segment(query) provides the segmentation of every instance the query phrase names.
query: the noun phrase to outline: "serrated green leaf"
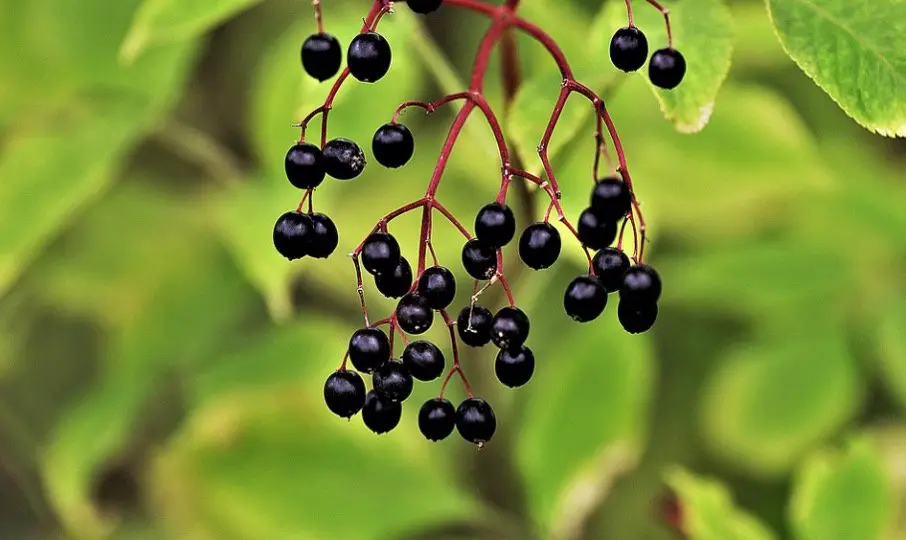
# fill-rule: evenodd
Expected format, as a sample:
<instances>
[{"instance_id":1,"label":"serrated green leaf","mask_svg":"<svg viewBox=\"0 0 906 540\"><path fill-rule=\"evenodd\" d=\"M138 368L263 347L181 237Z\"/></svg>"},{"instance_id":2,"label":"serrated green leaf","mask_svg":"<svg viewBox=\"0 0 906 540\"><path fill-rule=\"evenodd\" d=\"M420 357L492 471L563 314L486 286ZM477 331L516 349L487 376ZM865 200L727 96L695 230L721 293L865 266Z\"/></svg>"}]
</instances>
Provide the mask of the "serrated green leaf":
<instances>
[{"instance_id":1,"label":"serrated green leaf","mask_svg":"<svg viewBox=\"0 0 906 540\"><path fill-rule=\"evenodd\" d=\"M666 475L667 484L673 489L679 500L681 516L681 528L690 540L773 540L777 538L775 533L753 516L736 507L727 488L715 480L698 477L682 469L674 469Z\"/></svg>"},{"instance_id":2,"label":"serrated green leaf","mask_svg":"<svg viewBox=\"0 0 906 540\"><path fill-rule=\"evenodd\" d=\"M262 1L263 0L144 0L137 11L132 24L120 50L120 56L126 63L131 63L148 48L156 44L181 41L190 41L202 35L218 24Z\"/></svg>"},{"instance_id":3,"label":"serrated green leaf","mask_svg":"<svg viewBox=\"0 0 906 540\"><path fill-rule=\"evenodd\" d=\"M773 476L786 472L807 452L838 429L856 413L861 401L860 379L851 354L843 337L844 329L819 317L814 321L801 321L795 333L784 332L772 335L760 335L758 340L727 355L704 389L700 408L707 447L714 455L751 474Z\"/></svg>"},{"instance_id":4,"label":"serrated green leaf","mask_svg":"<svg viewBox=\"0 0 906 540\"><path fill-rule=\"evenodd\" d=\"M152 476L155 508L175 537L232 539L260 537L274 540L320 538L362 540L386 538L409 533L449 520L482 515L475 501L455 487L447 469L439 466L428 451L413 452L392 434L379 438L367 433L358 416L350 423L324 414L322 398L300 393L297 388L272 389L239 399L229 395L194 412L191 420L162 452Z\"/></svg>"},{"instance_id":5,"label":"serrated green leaf","mask_svg":"<svg viewBox=\"0 0 906 540\"><path fill-rule=\"evenodd\" d=\"M766 0L778 36L785 49L802 70L835 100L848 115L869 130L887 136L906 137L906 3L901 0L878 0L864 6L843 0Z\"/></svg>"},{"instance_id":6,"label":"serrated green leaf","mask_svg":"<svg viewBox=\"0 0 906 540\"><path fill-rule=\"evenodd\" d=\"M680 132L689 133L700 131L708 122L714 109L717 95L729 71L734 35L733 21L729 10L722 0L663 0L663 5L670 10L673 45L683 56L688 69L682 82L676 89L664 90L647 83L657 97L664 115ZM609 2L594 25L594 55L609 62L609 45L611 37L617 29L628 26L625 5L619 2ZM634 24L646 34L650 54L668 45L663 15L641 2L633 10ZM648 80L647 63L637 75Z\"/></svg>"},{"instance_id":7,"label":"serrated green leaf","mask_svg":"<svg viewBox=\"0 0 906 540\"><path fill-rule=\"evenodd\" d=\"M588 516L603 500L615 477L633 468L643 447L642 426L647 410L652 381L652 354L647 336L632 336L622 331L615 317L615 302L606 310L605 315L589 325L577 324L561 311L549 308L562 302L562 292L576 268L564 267L527 308L534 327L545 334L526 343L535 353L537 368L532 380L523 392L520 423L516 438L516 458L526 479L530 508L540 526L554 538L572 538Z\"/></svg>"},{"instance_id":8,"label":"serrated green leaf","mask_svg":"<svg viewBox=\"0 0 906 540\"><path fill-rule=\"evenodd\" d=\"M893 485L882 455L874 442L867 438L861 438L851 441L843 452L822 451L808 458L795 474L789 517L797 540L884 540L894 524L896 501Z\"/></svg>"}]
</instances>

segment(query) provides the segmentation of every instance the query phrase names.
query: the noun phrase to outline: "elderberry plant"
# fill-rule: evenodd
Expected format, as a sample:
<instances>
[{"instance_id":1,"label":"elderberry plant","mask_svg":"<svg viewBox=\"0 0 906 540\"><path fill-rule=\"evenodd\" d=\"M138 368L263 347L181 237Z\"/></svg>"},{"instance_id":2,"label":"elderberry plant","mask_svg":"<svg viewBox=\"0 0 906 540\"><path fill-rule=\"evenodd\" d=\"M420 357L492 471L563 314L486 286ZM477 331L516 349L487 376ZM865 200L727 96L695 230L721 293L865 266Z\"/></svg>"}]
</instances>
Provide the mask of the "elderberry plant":
<instances>
[{"instance_id":1,"label":"elderberry plant","mask_svg":"<svg viewBox=\"0 0 906 540\"><path fill-rule=\"evenodd\" d=\"M387 213L352 251L364 327L354 332L341 365L325 382L324 395L329 410L347 419L361 411L364 424L377 435L393 430L400 421L403 402L412 394L414 380L431 381L443 377L438 397L423 403L418 414L419 431L430 441L445 439L456 429L463 438L480 446L492 439L498 422L490 404L474 395L460 362L458 342L473 349L493 343L498 349L494 372L501 383L511 388L528 384L535 369L535 356L527 344L531 320L518 306L504 271L503 249L516 237L516 219L506 200L512 182L529 182L550 199L542 221L526 226L518 238L518 253L524 264L535 271L551 267L559 257L563 245L556 221L580 242L588 263L588 273L576 277L565 289L563 308L576 322L591 322L605 310L610 293L618 293L618 318L625 331L635 334L650 330L657 317L662 282L656 270L645 263L646 225L617 131L603 100L590 88L574 78L569 62L558 45L542 28L518 16L519 0L497 5L480 0L409 0L406 5L416 13L431 14L443 5L485 14L492 21L478 47L468 89L429 101L408 101L397 107L388 123L376 128L370 154L382 167L401 168L412 158L416 147L413 134L399 119L407 108L418 107L429 113L454 102L463 102L452 124L424 196ZM301 49L301 65L310 76L322 82L338 75L324 103L297 124L302 133L285 157L285 170L290 183L304 192L296 210L280 215L273 232L274 247L287 259L328 257L338 246L338 229L326 214L314 212L312 192L328 177L349 181L362 174L368 161L360 144L344 138L327 139L328 116L339 90L350 76L363 83L377 83L392 67L392 46L377 30L381 18L393 12L391 0L374 0L359 34L350 40L343 71L340 41L324 30L320 1L313 1L318 32L305 39ZM557 63L563 83L537 151L545 173L540 177L514 165L508 143L496 115L483 94L489 56L508 30L521 31L540 43ZM471 231L439 201L437 195L446 166L467 118L476 110L486 119L494 135L501 162L501 180L497 197L479 210ZM574 93L586 99L596 112L596 148L589 204L573 226L560 204L561 192L547 149L567 100ZM610 44L610 59L621 71L638 71L648 59L648 75L653 85L670 90L681 84L686 67L682 54L674 48L668 11L655 0L645 0L664 15L668 43L648 56L649 46L644 33L633 24L631 2L626 0L628 25L615 33ZM472 298L453 319L449 312L457 287L453 272L439 261L431 242L435 211L464 235L460 264L475 281ZM420 238L414 263L409 261L388 227L393 220L412 211L421 211ZM362 268L373 276L376 288L384 297L400 299L392 315L372 322L366 307ZM409 341L409 337L426 333L434 323L436 311L451 339L452 365L448 370L441 348L426 340ZM504 290L508 304L495 312L478 302L482 293L495 284ZM604 129L612 141L618 164L616 176L600 176L600 156L609 160ZM454 375L463 383L467 398L456 407L443 396ZM322 126L319 146L305 141L307 124L320 115ZM397 360L395 355L394 338L397 334L406 346ZM372 375L372 390L368 392L360 372ZM632 239L631 255L623 251L628 231Z\"/></svg>"}]
</instances>

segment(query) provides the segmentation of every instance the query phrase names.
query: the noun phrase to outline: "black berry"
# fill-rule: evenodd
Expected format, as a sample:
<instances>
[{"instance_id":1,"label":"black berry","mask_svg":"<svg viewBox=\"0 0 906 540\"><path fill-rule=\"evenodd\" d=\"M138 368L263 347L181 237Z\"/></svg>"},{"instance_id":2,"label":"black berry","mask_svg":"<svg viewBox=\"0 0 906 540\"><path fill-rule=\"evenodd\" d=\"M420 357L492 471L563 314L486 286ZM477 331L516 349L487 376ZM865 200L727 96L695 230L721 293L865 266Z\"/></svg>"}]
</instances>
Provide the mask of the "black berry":
<instances>
[{"instance_id":1,"label":"black berry","mask_svg":"<svg viewBox=\"0 0 906 540\"><path fill-rule=\"evenodd\" d=\"M372 149L375 159L382 165L389 168L397 168L407 164L414 152L414 139L411 132L404 124L383 124L376 132L372 141Z\"/></svg>"},{"instance_id":2,"label":"black berry","mask_svg":"<svg viewBox=\"0 0 906 540\"><path fill-rule=\"evenodd\" d=\"M614 66L623 71L628 72L636 71L644 65L648 55L648 44L645 35L635 26L618 29L612 38L610 45L610 57Z\"/></svg>"},{"instance_id":3,"label":"black berry","mask_svg":"<svg viewBox=\"0 0 906 540\"><path fill-rule=\"evenodd\" d=\"M590 203L591 207L602 220L616 222L628 214L631 207L631 194L626 184L620 180L615 178L606 178L597 182L592 192Z\"/></svg>"},{"instance_id":4,"label":"black berry","mask_svg":"<svg viewBox=\"0 0 906 540\"><path fill-rule=\"evenodd\" d=\"M491 338L492 322L492 313L486 308L480 305L476 304L473 306L467 306L462 309L457 318L457 327L459 336L463 343L472 347L480 347L485 345L490 342Z\"/></svg>"},{"instance_id":5,"label":"black berry","mask_svg":"<svg viewBox=\"0 0 906 540\"><path fill-rule=\"evenodd\" d=\"M528 226L521 235L519 242L519 255L523 262L529 267L536 270L544 269L553 265L559 257L561 246L561 236L555 227L549 223L539 222Z\"/></svg>"},{"instance_id":6,"label":"black berry","mask_svg":"<svg viewBox=\"0 0 906 540\"><path fill-rule=\"evenodd\" d=\"M652 83L656 86L665 89L672 89L678 86L682 81L686 71L686 63L682 54L675 49L669 48L665 48L654 52L649 63L649 77Z\"/></svg>"},{"instance_id":7,"label":"black berry","mask_svg":"<svg viewBox=\"0 0 906 540\"><path fill-rule=\"evenodd\" d=\"M478 212L475 222L475 230L476 236L483 244L495 248L502 247L511 241L515 233L515 218L511 209L503 204L495 202L486 205Z\"/></svg>"},{"instance_id":8,"label":"black berry","mask_svg":"<svg viewBox=\"0 0 906 540\"><path fill-rule=\"evenodd\" d=\"M455 297L456 289L456 283L453 273L445 267L439 266L436 266L425 269L418 283L418 291L428 302L432 309L440 310L448 307Z\"/></svg>"},{"instance_id":9,"label":"black berry","mask_svg":"<svg viewBox=\"0 0 906 540\"><path fill-rule=\"evenodd\" d=\"M416 293L410 293L401 298L396 309L396 317L400 328L405 332L409 334L416 335L424 333L431 327L433 320L433 312L427 300L422 296Z\"/></svg>"},{"instance_id":10,"label":"black berry","mask_svg":"<svg viewBox=\"0 0 906 540\"><path fill-rule=\"evenodd\" d=\"M507 306L501 309L494 315L492 322L492 327L491 338L495 345L502 349L516 348L521 347L528 337L530 326L530 322L527 316L521 309Z\"/></svg>"},{"instance_id":11,"label":"black berry","mask_svg":"<svg viewBox=\"0 0 906 540\"><path fill-rule=\"evenodd\" d=\"M323 149L323 161L326 174L338 180L349 180L357 177L363 170L366 164L366 159L364 154L360 147L353 141L345 138L337 138L327 142Z\"/></svg>"},{"instance_id":12,"label":"black berry","mask_svg":"<svg viewBox=\"0 0 906 540\"><path fill-rule=\"evenodd\" d=\"M656 302L650 302L634 303L621 300L618 305L618 318L624 330L632 334L638 334L648 331L654 324L657 318L658 312L658 307Z\"/></svg>"},{"instance_id":13,"label":"black berry","mask_svg":"<svg viewBox=\"0 0 906 540\"><path fill-rule=\"evenodd\" d=\"M348 349L349 359L355 368L361 372L370 373L382 365L390 359L390 345L388 336L381 330L376 328L364 328L356 331L350 339Z\"/></svg>"},{"instance_id":14,"label":"black berry","mask_svg":"<svg viewBox=\"0 0 906 540\"><path fill-rule=\"evenodd\" d=\"M273 241L277 250L281 255L290 260L298 259L307 255L313 238L314 223L311 218L307 215L291 211L280 216L275 224L273 234Z\"/></svg>"},{"instance_id":15,"label":"black berry","mask_svg":"<svg viewBox=\"0 0 906 540\"><path fill-rule=\"evenodd\" d=\"M422 434L429 440L437 442L444 439L450 435L455 427L456 419L456 412L452 403L445 399L441 398L435 398L425 402L420 409L418 418L419 428Z\"/></svg>"},{"instance_id":16,"label":"black berry","mask_svg":"<svg viewBox=\"0 0 906 540\"><path fill-rule=\"evenodd\" d=\"M394 237L388 233L379 231L373 233L368 236L363 244L361 253L362 259L362 264L366 271L372 274L379 274L385 272L392 272L399 263L401 256L400 248L398 243Z\"/></svg>"},{"instance_id":17,"label":"black berry","mask_svg":"<svg viewBox=\"0 0 906 540\"><path fill-rule=\"evenodd\" d=\"M366 426L372 431L377 434L381 434L386 433L394 429L399 423L401 417L402 409L400 402L395 402L381 396L372 389L366 396L364 405L362 409L362 418Z\"/></svg>"},{"instance_id":18,"label":"black berry","mask_svg":"<svg viewBox=\"0 0 906 540\"><path fill-rule=\"evenodd\" d=\"M386 362L374 372L373 379L373 387L375 392L379 395L392 401L405 401L411 393L413 388L413 379L407 368L399 360L391 360Z\"/></svg>"},{"instance_id":19,"label":"black berry","mask_svg":"<svg viewBox=\"0 0 906 540\"><path fill-rule=\"evenodd\" d=\"M463 401L456 410L456 426L461 436L466 440L480 446L491 440L496 430L496 418L490 405L484 400L477 398L470 398Z\"/></svg>"},{"instance_id":20,"label":"black berry","mask_svg":"<svg viewBox=\"0 0 906 540\"><path fill-rule=\"evenodd\" d=\"M407 4L413 12L421 14L427 14L437 10L442 4L444 0L407 0Z\"/></svg>"},{"instance_id":21,"label":"black berry","mask_svg":"<svg viewBox=\"0 0 906 540\"><path fill-rule=\"evenodd\" d=\"M358 373L353 371L341 370L330 375L326 381L324 388L324 397L329 410L341 417L350 418L363 408L366 393L364 382Z\"/></svg>"},{"instance_id":22,"label":"black berry","mask_svg":"<svg viewBox=\"0 0 906 540\"><path fill-rule=\"evenodd\" d=\"M342 52L338 39L332 35L327 33L320 33L309 36L303 43L301 50L301 59L303 67L310 76L322 82L334 76L339 70L342 59Z\"/></svg>"},{"instance_id":23,"label":"black berry","mask_svg":"<svg viewBox=\"0 0 906 540\"><path fill-rule=\"evenodd\" d=\"M308 250L309 255L316 258L326 258L333 253L337 246L339 241L338 232L334 223L326 214L319 213L309 215L314 225L312 240Z\"/></svg>"},{"instance_id":24,"label":"black berry","mask_svg":"<svg viewBox=\"0 0 906 540\"><path fill-rule=\"evenodd\" d=\"M419 340L410 342L406 347L402 355L402 360L412 377L421 381L430 381L436 379L443 373L445 365L445 359L440 349L435 345L427 341Z\"/></svg>"},{"instance_id":25,"label":"black berry","mask_svg":"<svg viewBox=\"0 0 906 540\"><path fill-rule=\"evenodd\" d=\"M648 265L643 264L633 266L625 272L622 283L619 290L621 301L625 301L638 304L645 303L656 303L660 296L662 287L659 275L654 268Z\"/></svg>"},{"instance_id":26,"label":"black berry","mask_svg":"<svg viewBox=\"0 0 906 540\"><path fill-rule=\"evenodd\" d=\"M529 382L533 374L535 365L535 360L532 351L528 348L523 346L517 348L501 350L496 357L495 368L495 372L498 379L501 383L509 387L513 388L521 386Z\"/></svg>"},{"instance_id":27,"label":"black berry","mask_svg":"<svg viewBox=\"0 0 906 540\"><path fill-rule=\"evenodd\" d=\"M350 43L347 54L347 63L350 73L358 80L364 82L375 82L382 78L389 70L391 62L391 47L384 37L373 31L358 34Z\"/></svg>"},{"instance_id":28,"label":"black berry","mask_svg":"<svg viewBox=\"0 0 906 540\"><path fill-rule=\"evenodd\" d=\"M598 317L603 311L607 302L607 292L599 279L593 276L581 276L574 279L567 287L564 298L564 307L566 312L570 317L579 322L588 322Z\"/></svg>"},{"instance_id":29,"label":"black berry","mask_svg":"<svg viewBox=\"0 0 906 540\"><path fill-rule=\"evenodd\" d=\"M378 290L382 295L388 298L397 298L401 297L407 293L411 287L413 279L412 271L410 263L404 257L400 257L399 261L392 271L380 273L375 276L375 283Z\"/></svg>"},{"instance_id":30,"label":"black berry","mask_svg":"<svg viewBox=\"0 0 906 540\"><path fill-rule=\"evenodd\" d=\"M322 151L317 146L307 143L301 143L293 146L289 149L285 158L285 171L288 179L292 185L300 189L312 189L321 184L325 176Z\"/></svg>"},{"instance_id":31,"label":"black berry","mask_svg":"<svg viewBox=\"0 0 906 540\"><path fill-rule=\"evenodd\" d=\"M596 275L609 293L619 290L623 281L623 277L630 266L630 261L627 255L619 249L609 247L601 250L596 253L592 260L592 265Z\"/></svg>"},{"instance_id":32,"label":"black berry","mask_svg":"<svg viewBox=\"0 0 906 540\"><path fill-rule=\"evenodd\" d=\"M464 244L462 252L462 262L465 269L469 275L476 279L483 280L489 279L497 272L497 255L495 249L485 244L475 237Z\"/></svg>"},{"instance_id":33,"label":"black berry","mask_svg":"<svg viewBox=\"0 0 906 540\"><path fill-rule=\"evenodd\" d=\"M581 242L586 246L595 250L604 248L612 244L616 238L618 227L616 222L604 219L594 210L589 208L581 212L578 223L578 235Z\"/></svg>"}]
</instances>

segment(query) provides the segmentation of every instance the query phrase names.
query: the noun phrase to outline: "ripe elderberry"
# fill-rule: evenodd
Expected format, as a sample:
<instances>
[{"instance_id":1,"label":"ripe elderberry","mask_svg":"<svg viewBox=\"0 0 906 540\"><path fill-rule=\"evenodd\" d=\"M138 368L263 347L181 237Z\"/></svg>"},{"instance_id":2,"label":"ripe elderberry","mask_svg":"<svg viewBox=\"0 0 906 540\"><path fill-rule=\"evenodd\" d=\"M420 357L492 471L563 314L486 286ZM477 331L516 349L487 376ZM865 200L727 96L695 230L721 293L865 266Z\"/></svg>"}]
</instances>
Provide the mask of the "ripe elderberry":
<instances>
[{"instance_id":1,"label":"ripe elderberry","mask_svg":"<svg viewBox=\"0 0 906 540\"><path fill-rule=\"evenodd\" d=\"M427 14L437 10L442 4L444 0L407 0L407 4L413 12L421 14Z\"/></svg>"},{"instance_id":2,"label":"ripe elderberry","mask_svg":"<svg viewBox=\"0 0 906 540\"><path fill-rule=\"evenodd\" d=\"M631 26L618 29L612 38L610 45L610 57L615 67L625 72L629 72L636 71L644 65L648 55L648 45L646 36L637 27Z\"/></svg>"},{"instance_id":3,"label":"ripe elderberry","mask_svg":"<svg viewBox=\"0 0 906 540\"><path fill-rule=\"evenodd\" d=\"M445 364L445 360L441 351L437 346L430 342L422 340L418 340L410 342L406 347L402 355L402 361L414 379L427 382L433 380L441 376L444 370Z\"/></svg>"},{"instance_id":4,"label":"ripe elderberry","mask_svg":"<svg viewBox=\"0 0 906 540\"><path fill-rule=\"evenodd\" d=\"M411 132L405 125L389 123L383 125L376 131L372 141L372 151L375 158L381 165L390 168L398 168L406 164L411 158L414 152L414 139Z\"/></svg>"},{"instance_id":5,"label":"ripe elderberry","mask_svg":"<svg viewBox=\"0 0 906 540\"><path fill-rule=\"evenodd\" d=\"M392 271L382 273L375 275L375 283L376 287L381 294L388 298L399 298L406 294L409 290L413 280L413 276L411 266L405 257L400 257L399 261Z\"/></svg>"},{"instance_id":6,"label":"ripe elderberry","mask_svg":"<svg viewBox=\"0 0 906 540\"><path fill-rule=\"evenodd\" d=\"M594 276L581 276L574 279L567 287L564 298L564 307L567 314L578 322L588 322L598 317L603 311L607 302L607 291L598 278Z\"/></svg>"},{"instance_id":7,"label":"ripe elderberry","mask_svg":"<svg viewBox=\"0 0 906 540\"><path fill-rule=\"evenodd\" d=\"M476 279L483 280L490 279L497 272L497 255L495 249L485 244L475 237L464 244L462 252L462 262L465 269L469 275Z\"/></svg>"},{"instance_id":8,"label":"ripe elderberry","mask_svg":"<svg viewBox=\"0 0 906 540\"><path fill-rule=\"evenodd\" d=\"M312 77L322 82L334 76L339 70L342 59L342 52L338 39L332 35L327 33L320 33L309 36L303 43L301 50L301 60L304 70Z\"/></svg>"},{"instance_id":9,"label":"ripe elderberry","mask_svg":"<svg viewBox=\"0 0 906 540\"><path fill-rule=\"evenodd\" d=\"M405 401L411 393L413 388L413 378L403 363L397 360L391 360L386 362L374 372L373 379L373 387L375 392L379 395L392 401Z\"/></svg>"},{"instance_id":10,"label":"ripe elderberry","mask_svg":"<svg viewBox=\"0 0 906 540\"><path fill-rule=\"evenodd\" d=\"M381 330L377 328L364 328L356 331L350 339L348 350L349 360L359 372L370 373L385 363L390 360L391 349L388 336Z\"/></svg>"},{"instance_id":11,"label":"ripe elderberry","mask_svg":"<svg viewBox=\"0 0 906 540\"><path fill-rule=\"evenodd\" d=\"M511 209L504 204L496 202L485 205L478 213L475 222L475 229L476 237L484 244L493 248L498 248L506 245L511 241L515 233L515 217Z\"/></svg>"},{"instance_id":12,"label":"ripe elderberry","mask_svg":"<svg viewBox=\"0 0 906 540\"><path fill-rule=\"evenodd\" d=\"M364 382L359 374L353 371L341 370L330 375L325 382L324 391L324 399L330 411L343 418L350 418L361 410L364 404L366 395Z\"/></svg>"},{"instance_id":13,"label":"ripe elderberry","mask_svg":"<svg viewBox=\"0 0 906 540\"><path fill-rule=\"evenodd\" d=\"M656 303L660 296L662 287L660 277L654 268L648 265L642 264L633 266L625 272L622 283L619 290L621 301L637 304L650 303Z\"/></svg>"},{"instance_id":14,"label":"ripe elderberry","mask_svg":"<svg viewBox=\"0 0 906 540\"><path fill-rule=\"evenodd\" d=\"M426 298L416 293L409 293L402 297L399 302L396 309L396 318L400 328L405 332L409 334L416 335L426 332L431 326L433 322L433 312Z\"/></svg>"},{"instance_id":15,"label":"ripe elderberry","mask_svg":"<svg viewBox=\"0 0 906 540\"><path fill-rule=\"evenodd\" d=\"M665 48L655 51L652 55L649 64L649 78L655 86L665 89L672 89L678 86L683 79L686 71L686 63L682 54L674 48Z\"/></svg>"},{"instance_id":16,"label":"ripe elderberry","mask_svg":"<svg viewBox=\"0 0 906 540\"><path fill-rule=\"evenodd\" d=\"M495 345L502 349L516 348L521 347L528 337L530 326L530 322L527 316L521 309L507 306L501 309L494 316L492 322L492 327L491 338Z\"/></svg>"},{"instance_id":17,"label":"ripe elderberry","mask_svg":"<svg viewBox=\"0 0 906 540\"><path fill-rule=\"evenodd\" d=\"M351 41L347 53L347 65L352 76L362 82L373 83L382 78L389 70L391 63L391 47L384 37L372 30L358 35Z\"/></svg>"},{"instance_id":18,"label":"ripe elderberry","mask_svg":"<svg viewBox=\"0 0 906 540\"><path fill-rule=\"evenodd\" d=\"M519 243L519 255L523 262L529 267L536 270L544 269L553 265L559 257L561 246L561 238L559 233L553 225L543 222L539 222L528 226L521 235Z\"/></svg>"},{"instance_id":19,"label":"ripe elderberry","mask_svg":"<svg viewBox=\"0 0 906 540\"><path fill-rule=\"evenodd\" d=\"M495 372L498 379L501 383L509 387L513 388L525 385L531 378L534 372L535 362L534 356L532 352L529 348L523 346L517 348L501 350L496 357L495 368Z\"/></svg>"},{"instance_id":20,"label":"ripe elderberry","mask_svg":"<svg viewBox=\"0 0 906 540\"><path fill-rule=\"evenodd\" d=\"M456 426L461 436L466 440L480 446L491 440L496 430L496 418L492 408L486 401L478 398L470 398L463 401L456 410Z\"/></svg>"},{"instance_id":21,"label":"ripe elderberry","mask_svg":"<svg viewBox=\"0 0 906 540\"><path fill-rule=\"evenodd\" d=\"M422 406L419 412L418 421L420 431L428 440L436 442L447 438L452 432L456 423L456 412L454 407L450 401L442 398L435 398L425 402Z\"/></svg>"},{"instance_id":22,"label":"ripe elderberry","mask_svg":"<svg viewBox=\"0 0 906 540\"><path fill-rule=\"evenodd\" d=\"M321 184L325 176L322 151L317 146L307 143L299 143L290 148L285 158L285 171L288 179L292 185L300 189L313 189Z\"/></svg>"},{"instance_id":23,"label":"ripe elderberry","mask_svg":"<svg viewBox=\"0 0 906 540\"><path fill-rule=\"evenodd\" d=\"M619 179L613 178L606 178L597 182L592 192L590 203L591 207L599 218L606 221L616 222L630 212L632 197L627 185Z\"/></svg>"},{"instance_id":24,"label":"ripe elderberry","mask_svg":"<svg viewBox=\"0 0 906 540\"><path fill-rule=\"evenodd\" d=\"M450 305L455 297L456 289L456 282L453 274L448 268L441 266L434 266L424 270L418 284L418 291L428 302L431 308L437 310L444 309Z\"/></svg>"},{"instance_id":25,"label":"ripe elderberry","mask_svg":"<svg viewBox=\"0 0 906 540\"><path fill-rule=\"evenodd\" d=\"M308 254L315 258L327 258L333 253L339 243L338 232L334 223L328 216L322 213L316 213L309 215L314 225L311 242L308 248Z\"/></svg>"},{"instance_id":26,"label":"ripe elderberry","mask_svg":"<svg viewBox=\"0 0 906 540\"><path fill-rule=\"evenodd\" d=\"M327 142L323 149L323 163L326 174L338 180L348 180L353 179L360 175L366 164L366 158L360 147L353 141L343 138L337 138Z\"/></svg>"},{"instance_id":27,"label":"ripe elderberry","mask_svg":"<svg viewBox=\"0 0 906 540\"><path fill-rule=\"evenodd\" d=\"M638 334L648 331L654 324L657 318L658 312L658 307L656 302L647 302L637 303L621 300L618 305L618 318L623 329L632 334Z\"/></svg>"},{"instance_id":28,"label":"ripe elderberry","mask_svg":"<svg viewBox=\"0 0 906 540\"><path fill-rule=\"evenodd\" d=\"M394 268L398 265L401 257L400 247L396 239L391 234L384 232L378 231L369 235L363 244L361 254L363 267L371 274L378 274L386 272L392 272Z\"/></svg>"},{"instance_id":29,"label":"ripe elderberry","mask_svg":"<svg viewBox=\"0 0 906 540\"><path fill-rule=\"evenodd\" d=\"M578 236L581 242L587 247L595 250L604 248L609 246L616 238L618 230L617 223L603 218L592 208L588 208L580 214L578 225Z\"/></svg>"},{"instance_id":30,"label":"ripe elderberry","mask_svg":"<svg viewBox=\"0 0 906 540\"><path fill-rule=\"evenodd\" d=\"M622 284L624 275L630 266L630 261L627 255L619 249L609 247L601 250L596 253L592 260L592 265L596 275L609 293L619 290Z\"/></svg>"},{"instance_id":31,"label":"ripe elderberry","mask_svg":"<svg viewBox=\"0 0 906 540\"><path fill-rule=\"evenodd\" d=\"M273 240L275 247L280 254L289 260L299 259L307 255L313 238L313 231L315 226L310 216L292 211L285 213L278 218L273 231Z\"/></svg>"},{"instance_id":32,"label":"ripe elderberry","mask_svg":"<svg viewBox=\"0 0 906 540\"><path fill-rule=\"evenodd\" d=\"M386 433L394 429L399 423L402 412L401 404L390 400L381 396L373 390L366 395L364 405L362 409L362 418L365 425L372 431L377 434L381 434Z\"/></svg>"},{"instance_id":33,"label":"ripe elderberry","mask_svg":"<svg viewBox=\"0 0 906 540\"><path fill-rule=\"evenodd\" d=\"M491 341L492 322L493 316L489 310L481 305L476 304L473 306L466 306L460 312L457 319L457 323L458 334L461 340L467 345L473 347L482 347Z\"/></svg>"}]
</instances>

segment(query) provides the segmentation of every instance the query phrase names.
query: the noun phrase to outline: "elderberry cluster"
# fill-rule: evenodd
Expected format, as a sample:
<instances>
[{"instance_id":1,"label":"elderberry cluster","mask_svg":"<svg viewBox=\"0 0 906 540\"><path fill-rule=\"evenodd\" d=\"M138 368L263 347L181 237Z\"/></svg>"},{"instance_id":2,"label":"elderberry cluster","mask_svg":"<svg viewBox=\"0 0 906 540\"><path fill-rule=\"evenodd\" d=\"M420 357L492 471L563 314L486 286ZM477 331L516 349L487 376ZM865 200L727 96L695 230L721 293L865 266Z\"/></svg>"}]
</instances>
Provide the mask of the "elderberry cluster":
<instances>
[{"instance_id":1,"label":"elderberry cluster","mask_svg":"<svg viewBox=\"0 0 906 540\"><path fill-rule=\"evenodd\" d=\"M635 72L644 65L647 58L649 49L647 39L643 32L635 26L631 25L616 31L611 40L610 49L610 57L615 67L626 72ZM651 55L648 72L649 79L653 85L665 89L672 89L677 87L683 79L686 71L686 64L683 55L671 46L657 50Z\"/></svg>"}]
</instances>

